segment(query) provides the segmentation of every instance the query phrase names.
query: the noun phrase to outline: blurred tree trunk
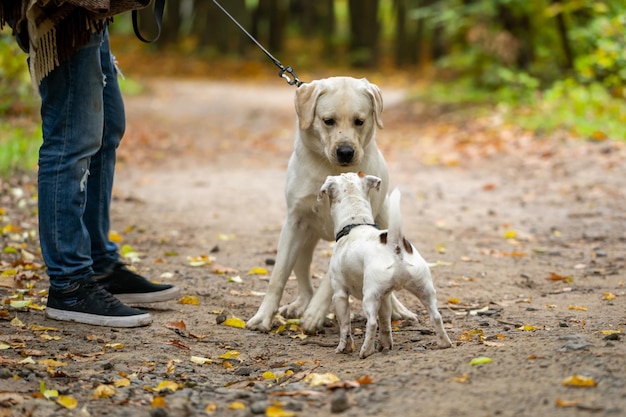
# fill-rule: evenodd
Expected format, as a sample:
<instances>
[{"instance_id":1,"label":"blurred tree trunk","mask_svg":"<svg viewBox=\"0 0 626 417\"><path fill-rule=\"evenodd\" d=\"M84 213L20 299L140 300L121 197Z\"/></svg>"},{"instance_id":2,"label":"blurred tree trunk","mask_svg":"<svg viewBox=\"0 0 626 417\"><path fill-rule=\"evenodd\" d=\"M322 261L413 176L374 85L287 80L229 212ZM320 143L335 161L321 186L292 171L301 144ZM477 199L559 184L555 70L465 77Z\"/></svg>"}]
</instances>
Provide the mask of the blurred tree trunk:
<instances>
[{"instance_id":1,"label":"blurred tree trunk","mask_svg":"<svg viewBox=\"0 0 626 417\"><path fill-rule=\"evenodd\" d=\"M395 63L399 66L418 65L421 49L422 35L423 19L411 19L409 12L418 6L419 1L415 0L394 0L394 5L396 13L394 52Z\"/></svg>"},{"instance_id":2,"label":"blurred tree trunk","mask_svg":"<svg viewBox=\"0 0 626 417\"><path fill-rule=\"evenodd\" d=\"M501 3L498 7L498 18L504 29L514 36L515 39L519 44L516 51L515 64L517 68L526 70L532 63L534 59L533 33L532 32L530 17L522 11L518 10L512 5Z\"/></svg>"},{"instance_id":3,"label":"blurred tree trunk","mask_svg":"<svg viewBox=\"0 0 626 417\"><path fill-rule=\"evenodd\" d=\"M174 44L178 42L182 20L181 11L181 0L167 0L165 4L165 8L162 25L162 31L160 39L163 44Z\"/></svg>"},{"instance_id":4,"label":"blurred tree trunk","mask_svg":"<svg viewBox=\"0 0 626 417\"><path fill-rule=\"evenodd\" d=\"M286 30L287 17L287 13L289 6L288 0L259 0L257 6L252 15L252 35L273 54L282 50L284 46L284 38Z\"/></svg>"},{"instance_id":5,"label":"blurred tree trunk","mask_svg":"<svg viewBox=\"0 0 626 417\"><path fill-rule=\"evenodd\" d=\"M380 30L377 13L379 0L349 0L350 28L351 37L350 41L349 52L351 64L357 67L371 68L375 67L378 61L378 38Z\"/></svg>"},{"instance_id":6,"label":"blurred tree trunk","mask_svg":"<svg viewBox=\"0 0 626 417\"><path fill-rule=\"evenodd\" d=\"M197 38L200 49L216 48L220 53L227 54L235 54L239 55L243 54L249 41L246 35L217 7L211 1L205 0L196 0L194 4L194 13L191 33ZM220 3L228 12L233 17L247 30L249 30L250 20L245 5L245 0L228 0L230 1Z\"/></svg>"},{"instance_id":7,"label":"blurred tree trunk","mask_svg":"<svg viewBox=\"0 0 626 417\"><path fill-rule=\"evenodd\" d=\"M574 68L574 56L573 49L570 43L568 36L567 24L566 23L564 14L562 11L555 16L557 25L557 29L559 36L565 59L565 63L564 65L565 69L570 70ZM558 0L552 0L552 3L558 3Z\"/></svg>"}]
</instances>

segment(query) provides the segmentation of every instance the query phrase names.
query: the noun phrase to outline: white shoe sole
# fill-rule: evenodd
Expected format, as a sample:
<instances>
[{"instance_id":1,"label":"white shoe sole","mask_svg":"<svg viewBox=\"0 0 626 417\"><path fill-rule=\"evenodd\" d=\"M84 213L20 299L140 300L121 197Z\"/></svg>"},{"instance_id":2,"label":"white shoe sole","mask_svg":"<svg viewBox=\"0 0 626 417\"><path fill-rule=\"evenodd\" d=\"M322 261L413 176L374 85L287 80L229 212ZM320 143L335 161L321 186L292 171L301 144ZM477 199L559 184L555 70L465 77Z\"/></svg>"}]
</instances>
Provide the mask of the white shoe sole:
<instances>
[{"instance_id":1,"label":"white shoe sole","mask_svg":"<svg viewBox=\"0 0 626 417\"><path fill-rule=\"evenodd\" d=\"M125 327L125 328L146 326L152 323L152 316L148 313L129 316L103 316L91 314L57 309L47 307L45 313L47 317L61 321L74 322L99 326L116 327Z\"/></svg>"},{"instance_id":2,"label":"white shoe sole","mask_svg":"<svg viewBox=\"0 0 626 417\"><path fill-rule=\"evenodd\" d=\"M117 294L113 294L116 298L126 305L148 303L160 302L167 301L177 298L180 293L180 289L177 287L173 287L165 290L147 293L135 293Z\"/></svg>"}]
</instances>

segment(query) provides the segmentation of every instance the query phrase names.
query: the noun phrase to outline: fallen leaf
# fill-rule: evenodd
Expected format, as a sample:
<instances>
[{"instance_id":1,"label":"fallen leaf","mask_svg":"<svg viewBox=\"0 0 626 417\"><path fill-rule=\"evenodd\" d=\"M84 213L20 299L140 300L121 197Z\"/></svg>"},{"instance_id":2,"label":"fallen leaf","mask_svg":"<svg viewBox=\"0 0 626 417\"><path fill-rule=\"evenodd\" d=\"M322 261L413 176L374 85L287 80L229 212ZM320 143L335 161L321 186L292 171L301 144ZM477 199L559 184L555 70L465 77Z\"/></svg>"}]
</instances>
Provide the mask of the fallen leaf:
<instances>
[{"instance_id":1,"label":"fallen leaf","mask_svg":"<svg viewBox=\"0 0 626 417\"><path fill-rule=\"evenodd\" d=\"M463 374L459 377L455 377L454 380L456 382L460 383L464 383L468 381L469 379L469 377L467 373L461 373Z\"/></svg>"},{"instance_id":2,"label":"fallen leaf","mask_svg":"<svg viewBox=\"0 0 626 417\"><path fill-rule=\"evenodd\" d=\"M504 232L503 237L506 239L515 239L517 236L517 232L513 230L508 230Z\"/></svg>"},{"instance_id":3,"label":"fallen leaf","mask_svg":"<svg viewBox=\"0 0 626 417\"><path fill-rule=\"evenodd\" d=\"M166 406L166 401L164 397L160 396L155 396L152 401L151 404L152 407L165 408Z\"/></svg>"},{"instance_id":4,"label":"fallen leaf","mask_svg":"<svg viewBox=\"0 0 626 417\"><path fill-rule=\"evenodd\" d=\"M602 300L609 301L613 300L617 297L616 296L614 293L610 292L606 291L608 292L604 292L603 295Z\"/></svg>"},{"instance_id":5,"label":"fallen leaf","mask_svg":"<svg viewBox=\"0 0 626 417\"><path fill-rule=\"evenodd\" d=\"M303 382L307 383L311 386L318 386L330 384L336 382L340 380L335 374L329 373L320 374L318 373L311 373L304 378Z\"/></svg>"},{"instance_id":6,"label":"fallen leaf","mask_svg":"<svg viewBox=\"0 0 626 417\"><path fill-rule=\"evenodd\" d=\"M187 259L190 266L195 266L193 267L208 265L212 264L215 260L215 258L211 256L207 255L199 255L201 256L196 256L194 257L188 256Z\"/></svg>"},{"instance_id":7,"label":"fallen leaf","mask_svg":"<svg viewBox=\"0 0 626 417\"><path fill-rule=\"evenodd\" d=\"M178 302L179 304L198 305L199 305L199 302L197 297L196 296L186 295L187 296L183 296Z\"/></svg>"},{"instance_id":8,"label":"fallen leaf","mask_svg":"<svg viewBox=\"0 0 626 417\"><path fill-rule=\"evenodd\" d=\"M242 283L243 281L240 276L236 275L238 276L232 276L228 277L228 282L237 283Z\"/></svg>"},{"instance_id":9,"label":"fallen leaf","mask_svg":"<svg viewBox=\"0 0 626 417\"><path fill-rule=\"evenodd\" d=\"M190 359L193 363L201 365L213 363L213 362L211 359L203 357L197 356L191 356Z\"/></svg>"},{"instance_id":10,"label":"fallen leaf","mask_svg":"<svg viewBox=\"0 0 626 417\"><path fill-rule=\"evenodd\" d=\"M127 378L121 378L114 381L114 386L118 388L126 387L130 386L130 380Z\"/></svg>"},{"instance_id":11,"label":"fallen leaf","mask_svg":"<svg viewBox=\"0 0 626 417\"><path fill-rule=\"evenodd\" d=\"M493 361L491 358L487 357L475 357L477 358L473 358L469 363L469 365L480 365L490 363L494 362Z\"/></svg>"},{"instance_id":12,"label":"fallen leaf","mask_svg":"<svg viewBox=\"0 0 626 417\"><path fill-rule=\"evenodd\" d=\"M235 350L231 350L219 356L220 359L230 359L237 358L240 354L240 352Z\"/></svg>"},{"instance_id":13,"label":"fallen leaf","mask_svg":"<svg viewBox=\"0 0 626 417\"><path fill-rule=\"evenodd\" d=\"M124 348L124 344L122 343L108 343L104 345L105 348L120 349Z\"/></svg>"},{"instance_id":14,"label":"fallen leaf","mask_svg":"<svg viewBox=\"0 0 626 417\"><path fill-rule=\"evenodd\" d=\"M211 414L217 410L218 408L218 407L217 403L209 403L205 408L205 413L210 414Z\"/></svg>"},{"instance_id":15,"label":"fallen leaf","mask_svg":"<svg viewBox=\"0 0 626 417\"><path fill-rule=\"evenodd\" d=\"M100 399L105 398L109 398L115 394L115 388L113 385L105 384L99 384L95 389L93 394L93 398Z\"/></svg>"},{"instance_id":16,"label":"fallen leaf","mask_svg":"<svg viewBox=\"0 0 626 417\"><path fill-rule=\"evenodd\" d=\"M360 385L368 385L373 383L373 379L368 375L365 375L357 379L357 381L359 384Z\"/></svg>"},{"instance_id":17,"label":"fallen leaf","mask_svg":"<svg viewBox=\"0 0 626 417\"><path fill-rule=\"evenodd\" d=\"M575 387L594 387L597 385L595 381L592 377L588 377L580 375L574 375L567 378L562 381L562 385L566 386Z\"/></svg>"},{"instance_id":18,"label":"fallen leaf","mask_svg":"<svg viewBox=\"0 0 626 417\"><path fill-rule=\"evenodd\" d=\"M537 330L537 327L532 325L523 325L517 328L516 329L520 331L533 331Z\"/></svg>"},{"instance_id":19,"label":"fallen leaf","mask_svg":"<svg viewBox=\"0 0 626 417\"><path fill-rule=\"evenodd\" d=\"M573 277L571 275L567 276L560 275L553 272L551 272L549 277L546 278L546 280L554 281L571 282L573 281Z\"/></svg>"},{"instance_id":20,"label":"fallen leaf","mask_svg":"<svg viewBox=\"0 0 626 417\"><path fill-rule=\"evenodd\" d=\"M269 273L267 269L260 267L256 267L249 270L248 274L253 275L266 275Z\"/></svg>"},{"instance_id":21,"label":"fallen leaf","mask_svg":"<svg viewBox=\"0 0 626 417\"><path fill-rule=\"evenodd\" d=\"M230 403L228 407L229 409L236 410L241 410L246 408L244 404L240 402L236 401Z\"/></svg>"},{"instance_id":22,"label":"fallen leaf","mask_svg":"<svg viewBox=\"0 0 626 417\"><path fill-rule=\"evenodd\" d=\"M66 396L62 395L57 398L57 403L64 407L68 409L75 409L78 405L78 403L76 399L75 399L71 396Z\"/></svg>"},{"instance_id":23,"label":"fallen leaf","mask_svg":"<svg viewBox=\"0 0 626 417\"><path fill-rule=\"evenodd\" d=\"M568 305L568 309L570 310L587 311L587 307L584 306Z\"/></svg>"},{"instance_id":24,"label":"fallen leaf","mask_svg":"<svg viewBox=\"0 0 626 417\"><path fill-rule=\"evenodd\" d=\"M576 406L580 401L578 400L567 401L569 400L556 399L555 406L564 408Z\"/></svg>"},{"instance_id":25,"label":"fallen leaf","mask_svg":"<svg viewBox=\"0 0 626 417\"><path fill-rule=\"evenodd\" d=\"M447 303L452 304L460 304L461 302L459 298L449 298L447 301Z\"/></svg>"},{"instance_id":26,"label":"fallen leaf","mask_svg":"<svg viewBox=\"0 0 626 417\"><path fill-rule=\"evenodd\" d=\"M169 329L182 331L186 330L186 326L185 321L181 320L179 321L174 321L166 322L163 326Z\"/></svg>"},{"instance_id":27,"label":"fallen leaf","mask_svg":"<svg viewBox=\"0 0 626 417\"><path fill-rule=\"evenodd\" d=\"M268 417L291 417L295 416L295 412L287 410L282 409L279 405L271 405L269 406L268 406L265 412L265 416Z\"/></svg>"}]
</instances>

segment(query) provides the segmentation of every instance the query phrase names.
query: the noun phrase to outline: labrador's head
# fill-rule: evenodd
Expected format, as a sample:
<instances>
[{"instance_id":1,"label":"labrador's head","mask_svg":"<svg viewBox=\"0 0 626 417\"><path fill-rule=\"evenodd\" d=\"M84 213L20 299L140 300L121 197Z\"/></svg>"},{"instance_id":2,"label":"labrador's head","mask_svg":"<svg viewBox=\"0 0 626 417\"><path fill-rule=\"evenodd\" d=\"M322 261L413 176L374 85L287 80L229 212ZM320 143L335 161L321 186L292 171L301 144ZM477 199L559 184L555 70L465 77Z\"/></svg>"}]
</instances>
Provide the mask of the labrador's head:
<instances>
[{"instance_id":1,"label":"labrador's head","mask_svg":"<svg viewBox=\"0 0 626 417\"><path fill-rule=\"evenodd\" d=\"M296 90L295 105L299 127L305 133L301 135L304 145L317 152L323 153L331 163L341 166L358 165L363 157L364 150L374 138L376 126L383 128L381 116L383 106L381 93L378 87L365 79L357 79L350 77L332 77L303 84Z\"/></svg>"}]
</instances>

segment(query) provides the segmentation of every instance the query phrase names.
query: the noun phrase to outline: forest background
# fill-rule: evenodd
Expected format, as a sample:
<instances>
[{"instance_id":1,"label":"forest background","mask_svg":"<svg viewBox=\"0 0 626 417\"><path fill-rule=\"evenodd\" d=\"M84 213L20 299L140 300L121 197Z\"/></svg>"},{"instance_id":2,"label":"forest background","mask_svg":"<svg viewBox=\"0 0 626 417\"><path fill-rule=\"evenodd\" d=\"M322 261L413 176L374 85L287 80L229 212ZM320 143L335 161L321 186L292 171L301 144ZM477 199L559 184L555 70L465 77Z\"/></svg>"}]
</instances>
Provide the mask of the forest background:
<instances>
[{"instance_id":1,"label":"forest background","mask_svg":"<svg viewBox=\"0 0 626 417\"><path fill-rule=\"evenodd\" d=\"M404 84L415 99L468 112L498 111L518 126L540 133L564 128L569 134L595 140L626 139L626 3L613 1L547 0L227 0L222 4L252 35L286 66L290 65L303 80L340 73L378 77ZM118 16L111 27L114 50L120 61L132 63L123 69L128 81L122 85L128 95L140 90L142 76L212 77L226 79L275 75L271 61L209 0L167 0L161 36L158 42L146 46L134 38L129 14ZM0 34L0 172L5 176L17 170L34 168L40 139L37 105L25 64L26 55L15 45L10 29L5 27ZM149 37L155 33L153 9L147 8L140 13L141 30Z\"/></svg>"}]
</instances>

